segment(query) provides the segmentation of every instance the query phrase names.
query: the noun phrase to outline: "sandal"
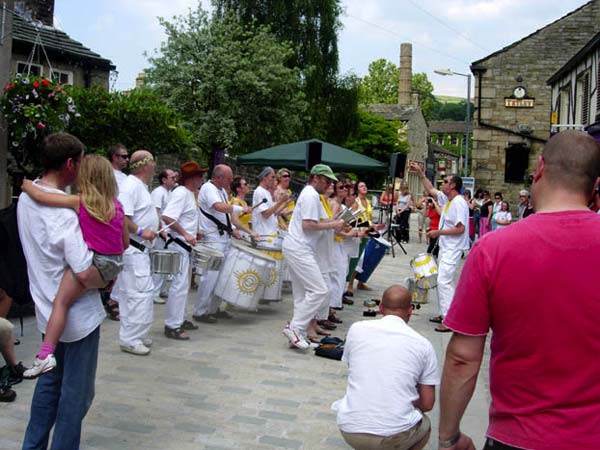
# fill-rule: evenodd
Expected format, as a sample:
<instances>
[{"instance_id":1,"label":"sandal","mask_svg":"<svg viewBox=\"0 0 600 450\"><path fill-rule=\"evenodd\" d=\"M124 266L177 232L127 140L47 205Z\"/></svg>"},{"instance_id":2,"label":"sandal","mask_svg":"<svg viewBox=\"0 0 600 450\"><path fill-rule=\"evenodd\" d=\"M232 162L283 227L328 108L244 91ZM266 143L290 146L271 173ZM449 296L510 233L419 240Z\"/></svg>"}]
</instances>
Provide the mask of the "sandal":
<instances>
[{"instance_id":1,"label":"sandal","mask_svg":"<svg viewBox=\"0 0 600 450\"><path fill-rule=\"evenodd\" d=\"M111 320L115 321L119 321L120 320L119 311L119 304L113 300L109 300L104 303L104 307L107 314L107 317Z\"/></svg>"},{"instance_id":2,"label":"sandal","mask_svg":"<svg viewBox=\"0 0 600 450\"><path fill-rule=\"evenodd\" d=\"M434 330L437 332L444 333L451 332L453 331L449 328L443 325L438 325Z\"/></svg>"},{"instance_id":3,"label":"sandal","mask_svg":"<svg viewBox=\"0 0 600 450\"><path fill-rule=\"evenodd\" d=\"M372 288L371 288L366 284L362 282L359 282L357 285L357 287L359 290L372 291Z\"/></svg>"},{"instance_id":4,"label":"sandal","mask_svg":"<svg viewBox=\"0 0 600 450\"><path fill-rule=\"evenodd\" d=\"M430 322L437 323L441 324L443 320L443 316L439 315L441 316L436 316L429 319Z\"/></svg>"},{"instance_id":5,"label":"sandal","mask_svg":"<svg viewBox=\"0 0 600 450\"><path fill-rule=\"evenodd\" d=\"M318 334L316 335L327 336L331 336L331 333L328 332L321 328L318 328L316 332Z\"/></svg>"},{"instance_id":6,"label":"sandal","mask_svg":"<svg viewBox=\"0 0 600 450\"><path fill-rule=\"evenodd\" d=\"M354 295L352 291L348 291L348 290L344 292L343 296L348 297L353 297Z\"/></svg>"},{"instance_id":7,"label":"sandal","mask_svg":"<svg viewBox=\"0 0 600 450\"><path fill-rule=\"evenodd\" d=\"M321 340L318 336L314 335L307 335L307 339L312 343L320 343L321 341Z\"/></svg>"},{"instance_id":8,"label":"sandal","mask_svg":"<svg viewBox=\"0 0 600 450\"><path fill-rule=\"evenodd\" d=\"M164 329L164 333L167 338L178 340L187 340L191 339L189 337L181 327L176 328L172 328L165 326Z\"/></svg>"}]
</instances>

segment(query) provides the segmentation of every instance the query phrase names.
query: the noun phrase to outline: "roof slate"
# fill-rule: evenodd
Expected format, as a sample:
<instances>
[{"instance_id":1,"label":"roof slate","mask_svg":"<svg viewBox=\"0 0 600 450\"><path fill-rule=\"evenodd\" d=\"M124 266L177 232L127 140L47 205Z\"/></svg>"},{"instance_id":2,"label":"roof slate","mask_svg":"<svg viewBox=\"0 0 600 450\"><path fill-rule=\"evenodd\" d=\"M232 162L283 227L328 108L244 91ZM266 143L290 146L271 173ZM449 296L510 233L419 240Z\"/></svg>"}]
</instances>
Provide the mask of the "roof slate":
<instances>
[{"instance_id":1,"label":"roof slate","mask_svg":"<svg viewBox=\"0 0 600 450\"><path fill-rule=\"evenodd\" d=\"M442 121L431 121L428 123L429 133L459 133L464 134L467 130L467 123L464 121L455 121L446 120Z\"/></svg>"},{"instance_id":2,"label":"roof slate","mask_svg":"<svg viewBox=\"0 0 600 450\"><path fill-rule=\"evenodd\" d=\"M31 44L35 42L38 31L39 31L43 45L48 50L54 50L55 52L64 53L86 60L91 60L97 64L105 66L112 70L116 68L111 61L103 57L69 36L64 32L55 28L44 26L38 27L25 20L17 14L13 14L13 40L20 41Z\"/></svg>"},{"instance_id":3,"label":"roof slate","mask_svg":"<svg viewBox=\"0 0 600 450\"><path fill-rule=\"evenodd\" d=\"M380 116L387 120L392 120L409 121L416 112L417 108L413 106L400 106L396 104L375 104L373 105L369 105L366 109L370 112Z\"/></svg>"}]
</instances>

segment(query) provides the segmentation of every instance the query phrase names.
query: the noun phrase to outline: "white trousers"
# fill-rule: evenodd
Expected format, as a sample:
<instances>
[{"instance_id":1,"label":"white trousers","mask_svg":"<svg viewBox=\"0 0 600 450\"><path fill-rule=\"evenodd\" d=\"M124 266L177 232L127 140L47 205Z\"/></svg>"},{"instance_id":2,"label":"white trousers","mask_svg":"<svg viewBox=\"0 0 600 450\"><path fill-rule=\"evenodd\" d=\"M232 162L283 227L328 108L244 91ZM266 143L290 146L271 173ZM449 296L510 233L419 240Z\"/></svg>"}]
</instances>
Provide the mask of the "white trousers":
<instances>
[{"instance_id":1,"label":"white trousers","mask_svg":"<svg viewBox=\"0 0 600 450\"><path fill-rule=\"evenodd\" d=\"M121 297L119 298L120 324L119 336L121 345L133 346L142 343L142 339L146 336L153 322L153 287L149 253L143 253L130 246L123 255L124 269L118 276L121 281L120 290Z\"/></svg>"},{"instance_id":2,"label":"white trousers","mask_svg":"<svg viewBox=\"0 0 600 450\"><path fill-rule=\"evenodd\" d=\"M165 314L165 325L170 328L174 329L180 327L184 320L186 306L190 285L190 255L188 251L173 242L169 247L170 250L178 251L181 255L180 271L174 275L169 291Z\"/></svg>"},{"instance_id":3,"label":"white trousers","mask_svg":"<svg viewBox=\"0 0 600 450\"><path fill-rule=\"evenodd\" d=\"M219 271L204 271L201 275L197 294L194 305L193 312L194 315L199 316L207 314L214 314L218 311L221 301L221 299L213 295L215 287L221 272ZM219 237L221 242L206 243L202 245L221 251L224 255L224 258L227 258L231 242L231 240L227 235Z\"/></svg>"},{"instance_id":4,"label":"white trousers","mask_svg":"<svg viewBox=\"0 0 600 450\"><path fill-rule=\"evenodd\" d=\"M437 290L439 301L440 315L445 316L449 309L455 292L454 279L455 272L463 252L462 250L458 250L450 251L440 248L438 259L438 267Z\"/></svg>"},{"instance_id":5,"label":"white trousers","mask_svg":"<svg viewBox=\"0 0 600 450\"><path fill-rule=\"evenodd\" d=\"M349 259L343 243L339 242L334 242L334 267L336 267L336 271L331 278L331 283L329 307L339 308L342 307L342 298L346 285L346 277L349 266Z\"/></svg>"},{"instance_id":6,"label":"white trousers","mask_svg":"<svg viewBox=\"0 0 600 450\"><path fill-rule=\"evenodd\" d=\"M290 327L296 330L301 336L306 336L307 329L311 320L315 318L322 309L323 305L329 305L329 288L323 276L315 259L315 255L308 249L299 249L297 248L287 249L284 240L283 249L284 259L288 265L292 284L292 294L294 302L294 310L293 317L290 323Z\"/></svg>"}]
</instances>

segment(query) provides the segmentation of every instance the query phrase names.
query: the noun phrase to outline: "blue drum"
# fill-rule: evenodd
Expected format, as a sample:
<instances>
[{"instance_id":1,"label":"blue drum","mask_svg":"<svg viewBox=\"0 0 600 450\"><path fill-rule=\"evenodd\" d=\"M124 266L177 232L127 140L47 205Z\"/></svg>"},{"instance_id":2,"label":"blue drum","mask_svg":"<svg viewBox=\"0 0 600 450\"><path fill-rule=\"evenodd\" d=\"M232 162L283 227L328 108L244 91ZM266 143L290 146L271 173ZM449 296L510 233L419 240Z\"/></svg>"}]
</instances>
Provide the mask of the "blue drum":
<instances>
[{"instance_id":1,"label":"blue drum","mask_svg":"<svg viewBox=\"0 0 600 450\"><path fill-rule=\"evenodd\" d=\"M362 266L363 271L357 274L356 279L357 279L365 284L383 258L387 249L391 248L391 244L386 240L382 238L375 238L371 237L368 242L364 252L364 258Z\"/></svg>"}]
</instances>

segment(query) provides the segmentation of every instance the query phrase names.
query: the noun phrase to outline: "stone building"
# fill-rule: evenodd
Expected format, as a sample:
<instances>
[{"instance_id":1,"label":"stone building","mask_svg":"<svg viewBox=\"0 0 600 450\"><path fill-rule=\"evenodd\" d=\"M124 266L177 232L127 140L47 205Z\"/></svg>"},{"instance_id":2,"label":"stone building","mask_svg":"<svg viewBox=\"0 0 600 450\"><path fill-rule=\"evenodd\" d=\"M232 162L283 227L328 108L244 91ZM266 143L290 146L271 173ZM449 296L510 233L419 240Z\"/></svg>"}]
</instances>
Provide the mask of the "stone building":
<instances>
[{"instance_id":1,"label":"stone building","mask_svg":"<svg viewBox=\"0 0 600 450\"><path fill-rule=\"evenodd\" d=\"M515 202L518 197L518 191L527 186L529 174L533 172L537 156L550 135L551 90L546 81L553 75L597 33L600 25L600 0L593 0L552 23L500 50L472 63L471 70L475 77L475 112L473 135L472 174L475 178L476 187L483 187L493 191L504 191L506 200Z\"/></svg>"},{"instance_id":2,"label":"stone building","mask_svg":"<svg viewBox=\"0 0 600 450\"><path fill-rule=\"evenodd\" d=\"M428 155L428 134L427 123L423 115L419 102L418 94L412 91L412 44L402 42L400 52L398 104L381 104L369 105L367 110L388 120L400 122L400 127L398 131L399 139L407 142L409 146L409 152L406 159L421 162L424 166ZM405 169L405 179L408 183L411 192L418 192L422 191L422 185L418 177L413 173L408 173Z\"/></svg>"}]
</instances>

